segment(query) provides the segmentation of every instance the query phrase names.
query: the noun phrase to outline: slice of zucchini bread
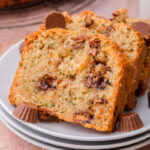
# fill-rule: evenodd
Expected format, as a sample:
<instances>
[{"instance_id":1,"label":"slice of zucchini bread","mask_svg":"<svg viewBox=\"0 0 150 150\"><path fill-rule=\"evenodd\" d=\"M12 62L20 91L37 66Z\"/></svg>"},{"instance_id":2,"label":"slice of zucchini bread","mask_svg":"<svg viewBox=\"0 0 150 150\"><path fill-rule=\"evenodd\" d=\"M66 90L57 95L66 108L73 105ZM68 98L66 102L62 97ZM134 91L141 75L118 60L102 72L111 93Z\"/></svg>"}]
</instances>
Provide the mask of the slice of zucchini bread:
<instances>
[{"instance_id":1,"label":"slice of zucchini bread","mask_svg":"<svg viewBox=\"0 0 150 150\"><path fill-rule=\"evenodd\" d=\"M101 131L106 131L110 132L114 130L117 117L123 112L124 108L131 85L132 75L133 69L126 58L117 45L112 42L104 35L97 34L90 36L82 36L75 32L54 28L56 29L44 30L39 30L28 36L25 40L26 45L21 55L22 57L20 63L10 90L9 99L11 103L17 105L21 102L28 102L38 106L38 110L46 113L52 116L56 116L60 119L77 124L80 124L88 128L92 128Z\"/></svg>"},{"instance_id":2,"label":"slice of zucchini bread","mask_svg":"<svg viewBox=\"0 0 150 150\"><path fill-rule=\"evenodd\" d=\"M95 33L99 33L103 34L107 36L114 42L120 46L127 55L131 64L136 67L135 68L135 72L133 73L132 88L127 100L126 109L132 109L135 107L136 103L135 90L136 90L138 86L140 73L142 68L142 65L144 61L146 53L146 48L145 43L139 32L137 32L129 25L128 25L121 23L114 23L109 20L103 18L95 15L93 12L89 11L84 11L79 15L75 15L71 16L66 12L63 13L64 16L66 20L66 29L79 32L82 35L91 35ZM44 29L44 28L43 24L40 29Z\"/></svg>"},{"instance_id":3,"label":"slice of zucchini bread","mask_svg":"<svg viewBox=\"0 0 150 150\"><path fill-rule=\"evenodd\" d=\"M114 16L109 20L111 20L116 23L117 22L121 22L123 23L132 25L133 28L138 31L141 32L142 36L144 39L146 43L147 48L147 52L144 63L143 64L142 72L140 74L140 80L139 85L137 91L138 96L140 94L144 94L146 90L148 85L148 81L150 68L150 22L149 20L145 20L140 18L133 18L129 16L128 17L128 12L126 8L122 8L122 9L115 11L112 15Z\"/></svg>"}]
</instances>

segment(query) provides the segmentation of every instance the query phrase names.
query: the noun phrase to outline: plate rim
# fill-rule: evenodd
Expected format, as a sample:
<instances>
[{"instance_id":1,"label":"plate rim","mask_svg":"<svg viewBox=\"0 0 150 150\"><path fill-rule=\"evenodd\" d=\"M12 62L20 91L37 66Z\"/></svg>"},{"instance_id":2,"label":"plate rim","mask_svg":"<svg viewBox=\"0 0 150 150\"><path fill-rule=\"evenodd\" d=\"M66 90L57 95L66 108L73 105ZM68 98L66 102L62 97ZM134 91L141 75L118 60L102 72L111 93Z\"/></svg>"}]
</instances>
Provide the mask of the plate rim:
<instances>
[{"instance_id":1,"label":"plate rim","mask_svg":"<svg viewBox=\"0 0 150 150\"><path fill-rule=\"evenodd\" d=\"M16 135L22 139L36 146L37 146L48 149L49 148L55 148L51 146L53 145L51 145L46 143L40 141L40 142L37 140L33 138L32 138L29 136L23 133L12 126L3 118L0 116L0 120L2 121L5 126L6 124L6 127ZM64 150L62 149L54 149L57 150Z\"/></svg>"},{"instance_id":2,"label":"plate rim","mask_svg":"<svg viewBox=\"0 0 150 150\"><path fill-rule=\"evenodd\" d=\"M42 139L39 138L41 138L37 131L36 130L34 134L32 131L32 134L29 130L29 129L32 130L34 129L31 129L25 126L25 127L20 126L22 125L21 123L17 121L15 123L15 119L8 114L8 113L1 109L0 112L1 112L0 114L2 118L10 124L10 125L24 134L39 141L41 141L45 143L49 143L53 145L57 145L57 146L70 148L81 149L94 149L92 150L97 149L107 149L111 147L112 148L118 148L128 146L139 142L147 139L150 138L150 130L148 134L147 132L146 135L141 136L132 140L131 139L127 139L129 140L124 142L122 140L121 144L116 141L118 143L112 144L96 145L97 146L93 145L92 146L90 145L82 145L72 144L63 142L59 142L54 140L50 140L42 137ZM65 143L65 145L63 144Z\"/></svg>"},{"instance_id":3,"label":"plate rim","mask_svg":"<svg viewBox=\"0 0 150 150\"><path fill-rule=\"evenodd\" d=\"M35 140L37 139L34 139L26 135L14 128L8 123L0 116L0 120L6 125L9 130L10 130L18 136L28 142L34 145L45 148L53 148L55 147L51 147L53 146L49 144L49 145L45 143L42 143ZM150 143L150 139L149 139L142 141L136 144L129 146L120 148L120 150L126 150L130 148L130 150L134 150L145 146L149 144ZM53 150L64 150L62 149L56 149L56 148Z\"/></svg>"},{"instance_id":4,"label":"plate rim","mask_svg":"<svg viewBox=\"0 0 150 150\"><path fill-rule=\"evenodd\" d=\"M11 114L13 113L9 111L11 110L8 110L6 105L4 104L2 99L0 97L0 103L2 106L6 111L7 112L14 118L17 120L30 128L31 128L40 132L53 136L60 138L67 139L75 140L80 141L108 141L113 140L122 139L133 136L140 134L149 130L150 130L150 126L148 127L144 127L138 130L132 131L121 135L117 135L114 137L111 136L107 137L91 137L93 138L82 136L83 137L79 136L75 135L77 136L75 136L67 134L61 133L55 132L57 131L52 131L48 130L48 131L42 128L32 124L28 123L26 123L18 119ZM19 47L20 43L24 41L25 40L22 40L18 42L10 47L0 58L0 64L1 62L6 57L9 52L15 48L19 51L19 49L15 47Z\"/></svg>"}]
</instances>

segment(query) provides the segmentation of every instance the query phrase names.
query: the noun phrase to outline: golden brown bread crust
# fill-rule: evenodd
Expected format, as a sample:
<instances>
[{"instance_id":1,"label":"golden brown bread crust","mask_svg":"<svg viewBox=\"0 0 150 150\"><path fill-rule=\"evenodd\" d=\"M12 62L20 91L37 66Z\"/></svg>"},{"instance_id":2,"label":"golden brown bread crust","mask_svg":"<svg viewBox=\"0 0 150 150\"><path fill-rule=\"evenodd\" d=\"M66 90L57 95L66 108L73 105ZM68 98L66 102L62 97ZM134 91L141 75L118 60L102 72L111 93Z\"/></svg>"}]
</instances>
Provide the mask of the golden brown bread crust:
<instances>
[{"instance_id":1,"label":"golden brown bread crust","mask_svg":"<svg viewBox=\"0 0 150 150\"><path fill-rule=\"evenodd\" d=\"M111 56L114 59L112 60L116 60L118 65L121 70L120 69L119 75L120 79L116 86L116 88L114 92L113 98L116 99L115 103L113 103L113 108L115 108L111 110L111 116L108 116L113 119L110 121L109 126L101 128L93 126L92 124L88 124L88 123L82 125L88 128L93 128L99 131L112 131L114 128L114 122L116 122L117 116L121 114L124 108L125 103L127 98L128 92L130 89L131 88L129 83L130 83L132 78L132 74L133 68L129 64L125 55L123 54L121 54L119 49L118 46L117 46L108 40L105 36L101 35L94 35L89 38L91 38L96 37L100 39L102 39L106 41L112 45L112 49L110 49L106 50L107 55ZM58 29L54 29L45 31L40 30L30 35L25 39L25 43L26 45L22 53L21 58L22 56L22 62L29 54L30 50L29 48L32 44L43 32L48 34L49 36L50 34L54 35L58 33L60 34L60 36L64 35L68 33L73 34L77 34L77 33L69 31ZM10 102L16 105L18 105L22 99L18 100L19 101L15 100L14 90L16 86L19 75L22 68L22 66L20 63L17 72L10 90L9 98ZM53 112L52 111L42 107L43 106L38 105L38 108L40 112L44 112L42 113L40 113L40 117L45 119L45 115L42 114L46 114L47 117L46 118L50 115L58 117L58 118L66 121L75 123L72 119L66 118L65 119L63 115L59 115Z\"/></svg>"},{"instance_id":2,"label":"golden brown bread crust","mask_svg":"<svg viewBox=\"0 0 150 150\"><path fill-rule=\"evenodd\" d=\"M0 0L0 6L1 8L4 7L12 6L26 3L31 2L38 1L36 0Z\"/></svg>"},{"instance_id":3,"label":"golden brown bread crust","mask_svg":"<svg viewBox=\"0 0 150 150\"><path fill-rule=\"evenodd\" d=\"M147 52L143 66L143 68L141 72L140 71L140 76L138 88L136 92L137 95L141 95L145 93L146 90L148 85L148 81L150 68L150 51L149 40L145 39L147 44ZM143 22L149 24L150 24L150 21L148 20L143 19L139 18L133 18L129 16L128 17L128 12L126 8L122 8L122 9L115 11L112 15L114 16L109 20L112 20L114 22L121 22L123 23L132 25L137 22Z\"/></svg>"}]
</instances>

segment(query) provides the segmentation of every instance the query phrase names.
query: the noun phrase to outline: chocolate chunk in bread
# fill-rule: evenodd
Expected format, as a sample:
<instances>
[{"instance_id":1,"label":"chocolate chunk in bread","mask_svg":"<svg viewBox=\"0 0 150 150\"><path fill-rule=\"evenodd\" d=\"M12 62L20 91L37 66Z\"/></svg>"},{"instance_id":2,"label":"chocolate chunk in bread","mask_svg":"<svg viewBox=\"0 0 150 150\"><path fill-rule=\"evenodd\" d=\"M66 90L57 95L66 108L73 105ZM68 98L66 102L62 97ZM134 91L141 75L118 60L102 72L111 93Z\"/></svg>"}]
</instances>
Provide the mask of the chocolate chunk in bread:
<instances>
[{"instance_id":1,"label":"chocolate chunk in bread","mask_svg":"<svg viewBox=\"0 0 150 150\"><path fill-rule=\"evenodd\" d=\"M85 41L87 37L85 36L81 36L77 38L76 37L76 42L74 46L74 49L78 49L83 48Z\"/></svg>"},{"instance_id":2,"label":"chocolate chunk in bread","mask_svg":"<svg viewBox=\"0 0 150 150\"><path fill-rule=\"evenodd\" d=\"M56 89L56 86L54 85L53 84L56 79L54 77L47 75L44 76L40 79L38 80L37 84L37 88L39 88L41 90L45 91L49 89Z\"/></svg>"},{"instance_id":3,"label":"chocolate chunk in bread","mask_svg":"<svg viewBox=\"0 0 150 150\"><path fill-rule=\"evenodd\" d=\"M107 36L109 36L109 34L113 28L113 25L112 24L110 25L106 28L106 30L104 34Z\"/></svg>"},{"instance_id":4,"label":"chocolate chunk in bread","mask_svg":"<svg viewBox=\"0 0 150 150\"><path fill-rule=\"evenodd\" d=\"M84 112L80 111L82 112L76 112L74 116L74 122L79 124L88 123L92 120L92 114L91 116L88 112Z\"/></svg>"},{"instance_id":5,"label":"chocolate chunk in bread","mask_svg":"<svg viewBox=\"0 0 150 150\"><path fill-rule=\"evenodd\" d=\"M88 27L90 27L93 23L94 25L94 20L88 16L86 16L85 19L85 26Z\"/></svg>"}]
</instances>

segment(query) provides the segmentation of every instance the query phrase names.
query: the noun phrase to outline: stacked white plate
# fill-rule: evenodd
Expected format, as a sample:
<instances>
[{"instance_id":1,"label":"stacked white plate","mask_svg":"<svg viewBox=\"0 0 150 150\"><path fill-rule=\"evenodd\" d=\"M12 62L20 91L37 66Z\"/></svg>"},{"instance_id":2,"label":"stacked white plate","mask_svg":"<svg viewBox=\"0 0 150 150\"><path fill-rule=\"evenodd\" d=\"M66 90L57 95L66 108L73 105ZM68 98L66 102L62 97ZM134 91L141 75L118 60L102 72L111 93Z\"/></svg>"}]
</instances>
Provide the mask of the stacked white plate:
<instances>
[{"instance_id":1,"label":"stacked white plate","mask_svg":"<svg viewBox=\"0 0 150 150\"><path fill-rule=\"evenodd\" d=\"M12 115L12 111L16 108L11 104L9 103L8 98L9 90L19 62L20 58L19 49L20 42L11 47L0 59L0 115L1 119L7 127L11 130L16 134L29 142L47 149L87 149L85 150L92 149L90 150L99 149L130 149L130 150L139 148L144 146L150 143L150 109L148 106L147 93L142 96L137 98L138 102L136 107L134 111L138 112L144 124L144 127L138 130L130 132L125 133L121 133L116 131L110 134L106 133L101 133L91 129L87 129L83 127L69 123L63 122L59 123L55 122L49 122L43 121L33 124L27 123L17 119Z\"/></svg>"}]
</instances>

